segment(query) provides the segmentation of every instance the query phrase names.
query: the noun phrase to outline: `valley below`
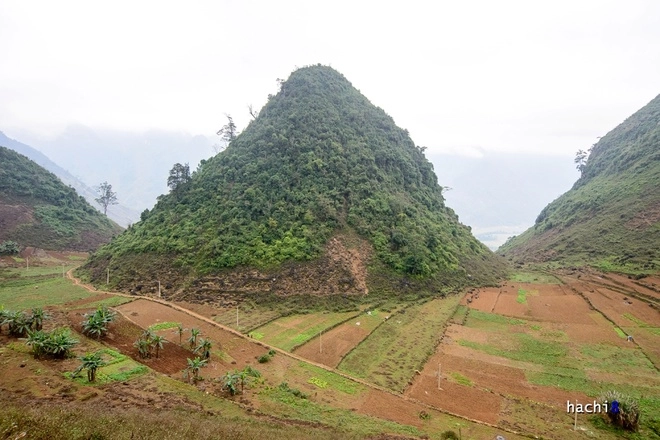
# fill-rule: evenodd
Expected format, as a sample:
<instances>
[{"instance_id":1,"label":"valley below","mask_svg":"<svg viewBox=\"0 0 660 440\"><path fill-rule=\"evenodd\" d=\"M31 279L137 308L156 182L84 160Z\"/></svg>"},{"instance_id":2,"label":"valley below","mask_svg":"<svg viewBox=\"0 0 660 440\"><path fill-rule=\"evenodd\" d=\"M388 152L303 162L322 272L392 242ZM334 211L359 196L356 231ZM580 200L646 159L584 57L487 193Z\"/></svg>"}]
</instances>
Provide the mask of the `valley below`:
<instances>
[{"instance_id":1,"label":"valley below","mask_svg":"<svg viewBox=\"0 0 660 440\"><path fill-rule=\"evenodd\" d=\"M25 341L7 336L6 326L0 335L0 357L5 373L0 378L0 386L8 409L0 419L0 433L10 438L64 438L153 438L180 438L182 426L165 431L173 420L185 420L193 438L219 438L204 432L217 423L228 429L222 438L255 438L271 431L273 438L442 438L450 430L467 439L580 438L658 438L660 302L660 278L654 275L639 279L587 269L518 271L497 287L471 288L459 294L404 301L374 299L353 311L285 311L245 302L223 307L207 302L167 302L154 294L145 296L106 292L81 283L69 270L80 262L81 254L44 253L29 267L0 269L0 302L6 310L27 310L40 305L50 316L44 328L69 327L80 342L73 350L74 356L65 360L35 359ZM626 434L609 426L601 414L567 414L567 402L589 403L610 389L638 398L641 413L639 433ZM198 329L201 337L213 343L208 364L199 371L203 380L189 381L182 376L188 362L198 356L189 342L190 329ZM105 336L93 339L82 333L81 320L100 306L108 306L117 313ZM75 358L91 351L101 351L106 362L95 382L68 377L80 362ZM142 358L135 343L148 329L167 341L157 357ZM226 389L226 375L250 367L261 374L233 396ZM70 420L73 413L83 414L68 426L83 435L71 437L66 423L56 427L49 417ZM126 420L119 432L110 431L112 418ZM4 266L22 264L18 256ZM106 424L94 423L102 412ZM141 423L134 422L140 413L145 415Z\"/></svg>"}]
</instances>

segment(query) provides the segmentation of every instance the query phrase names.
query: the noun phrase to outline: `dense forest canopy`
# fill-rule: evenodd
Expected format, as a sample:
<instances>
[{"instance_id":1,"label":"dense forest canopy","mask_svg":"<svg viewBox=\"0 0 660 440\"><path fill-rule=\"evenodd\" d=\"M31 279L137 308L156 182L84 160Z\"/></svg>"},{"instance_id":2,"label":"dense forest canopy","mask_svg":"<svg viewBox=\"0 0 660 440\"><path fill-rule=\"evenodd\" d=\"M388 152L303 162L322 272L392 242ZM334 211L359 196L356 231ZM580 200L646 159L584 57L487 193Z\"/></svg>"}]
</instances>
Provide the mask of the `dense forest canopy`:
<instances>
[{"instance_id":1,"label":"dense forest canopy","mask_svg":"<svg viewBox=\"0 0 660 440\"><path fill-rule=\"evenodd\" d=\"M353 231L371 243L378 259L396 273L420 277L434 277L444 273L467 273L464 264L469 260L490 260L493 255L471 235L469 228L461 225L453 211L446 206L432 166L404 129L399 128L383 110L374 106L339 73L326 66L312 66L295 71L249 125L223 152L200 164L190 180L159 199L153 210L143 213L142 220L97 253L97 260L135 253L173 255L178 267L189 267L203 275L238 266L273 268L286 261L308 261L318 257L331 236L339 231Z\"/></svg>"}]
</instances>

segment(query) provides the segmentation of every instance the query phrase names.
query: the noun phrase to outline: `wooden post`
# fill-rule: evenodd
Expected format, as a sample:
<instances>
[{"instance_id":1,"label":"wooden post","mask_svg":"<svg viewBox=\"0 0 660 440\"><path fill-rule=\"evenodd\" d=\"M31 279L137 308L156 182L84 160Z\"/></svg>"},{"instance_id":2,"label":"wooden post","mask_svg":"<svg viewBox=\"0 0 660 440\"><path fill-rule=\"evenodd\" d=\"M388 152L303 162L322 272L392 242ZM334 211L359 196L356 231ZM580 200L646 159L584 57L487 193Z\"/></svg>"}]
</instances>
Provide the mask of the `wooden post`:
<instances>
[{"instance_id":1,"label":"wooden post","mask_svg":"<svg viewBox=\"0 0 660 440\"><path fill-rule=\"evenodd\" d=\"M319 333L320 350L319 353L322 353L322 329Z\"/></svg>"},{"instance_id":2,"label":"wooden post","mask_svg":"<svg viewBox=\"0 0 660 440\"><path fill-rule=\"evenodd\" d=\"M238 331L239 327L239 307L237 304L236 313L236 328Z\"/></svg>"},{"instance_id":3,"label":"wooden post","mask_svg":"<svg viewBox=\"0 0 660 440\"><path fill-rule=\"evenodd\" d=\"M574 410L575 415L574 422L574 430L577 430L577 413L578 415L577 406L578 402L576 398L575 412Z\"/></svg>"},{"instance_id":4,"label":"wooden post","mask_svg":"<svg viewBox=\"0 0 660 440\"><path fill-rule=\"evenodd\" d=\"M26 271L30 270L29 269L29 257L26 257Z\"/></svg>"},{"instance_id":5,"label":"wooden post","mask_svg":"<svg viewBox=\"0 0 660 440\"><path fill-rule=\"evenodd\" d=\"M62 277L65 278L65 265L66 264L62 263Z\"/></svg>"},{"instance_id":6,"label":"wooden post","mask_svg":"<svg viewBox=\"0 0 660 440\"><path fill-rule=\"evenodd\" d=\"M107 269L106 285L106 286L109 285L109 266Z\"/></svg>"},{"instance_id":7,"label":"wooden post","mask_svg":"<svg viewBox=\"0 0 660 440\"><path fill-rule=\"evenodd\" d=\"M161 283L159 279L158 282L158 297L161 298Z\"/></svg>"}]
</instances>

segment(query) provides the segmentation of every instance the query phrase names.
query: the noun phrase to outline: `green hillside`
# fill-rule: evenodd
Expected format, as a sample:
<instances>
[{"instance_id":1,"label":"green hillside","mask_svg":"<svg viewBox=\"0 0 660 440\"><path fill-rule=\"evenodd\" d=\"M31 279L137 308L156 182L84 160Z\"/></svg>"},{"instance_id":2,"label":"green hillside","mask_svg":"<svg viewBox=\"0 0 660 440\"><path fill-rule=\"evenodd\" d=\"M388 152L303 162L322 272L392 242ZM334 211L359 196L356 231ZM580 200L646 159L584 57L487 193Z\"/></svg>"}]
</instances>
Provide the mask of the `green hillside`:
<instances>
[{"instance_id":1,"label":"green hillside","mask_svg":"<svg viewBox=\"0 0 660 440\"><path fill-rule=\"evenodd\" d=\"M633 273L658 271L660 265L660 95L602 138L594 147L580 178L572 189L548 205L539 215L534 226L519 236L508 241L498 252L514 261L553 261L563 265L590 264L606 270L615 270Z\"/></svg>"},{"instance_id":2,"label":"green hillside","mask_svg":"<svg viewBox=\"0 0 660 440\"><path fill-rule=\"evenodd\" d=\"M77 250L86 251L93 250L103 243L107 243L113 235L117 234L122 230L119 226L109 220L90 205L71 188L64 185L57 177L24 156L4 147L0 147L0 242L8 240L15 241L21 246L32 246L52 250Z\"/></svg>"},{"instance_id":3,"label":"green hillside","mask_svg":"<svg viewBox=\"0 0 660 440\"><path fill-rule=\"evenodd\" d=\"M257 118L220 154L202 163L191 179L160 199L152 211L143 213L142 220L97 252L87 267L92 280L101 281L108 265L117 274L114 287L130 290L157 275L175 289L185 284L185 280L208 276L209 290L232 291L309 291L330 293L365 292L369 289L361 283L361 265L367 267L366 281L371 287L386 278L439 286L456 285L471 279L475 282L492 282L501 272L501 262L471 235L470 229L460 224L454 212L445 206L441 188L423 150L381 109L374 106L340 74L329 67L315 66L296 70L260 112Z\"/></svg>"}]
</instances>

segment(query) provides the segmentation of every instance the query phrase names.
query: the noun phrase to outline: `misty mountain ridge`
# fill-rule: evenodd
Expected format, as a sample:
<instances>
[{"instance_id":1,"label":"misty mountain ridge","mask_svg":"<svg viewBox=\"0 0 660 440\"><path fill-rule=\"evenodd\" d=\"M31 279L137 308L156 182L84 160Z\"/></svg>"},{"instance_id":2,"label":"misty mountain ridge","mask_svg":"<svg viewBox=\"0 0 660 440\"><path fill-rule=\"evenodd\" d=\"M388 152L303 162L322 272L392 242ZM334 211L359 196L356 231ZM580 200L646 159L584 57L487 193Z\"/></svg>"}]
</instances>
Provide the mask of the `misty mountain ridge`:
<instances>
[{"instance_id":1,"label":"misty mountain ridge","mask_svg":"<svg viewBox=\"0 0 660 440\"><path fill-rule=\"evenodd\" d=\"M107 241L123 229L90 205L70 187L65 185L58 177L24 156L11 149L0 147L0 241L9 240L17 242L20 247L32 246L50 250L67 250L90 251Z\"/></svg>"},{"instance_id":2,"label":"misty mountain ridge","mask_svg":"<svg viewBox=\"0 0 660 440\"><path fill-rule=\"evenodd\" d=\"M50 139L42 138L29 133L22 133L20 137L59 164L65 164L70 173L91 186L95 186L105 181L111 184L118 197L118 202L132 210L131 223L139 220L139 215L143 210L152 208L158 197L168 191L167 180L169 172L175 163L188 163L193 171L201 160L210 157L213 153L212 146L219 139L185 133L151 130L144 132L134 132L104 129L93 129L79 124L69 125L60 135Z\"/></svg>"},{"instance_id":3,"label":"misty mountain ridge","mask_svg":"<svg viewBox=\"0 0 660 440\"><path fill-rule=\"evenodd\" d=\"M603 269L634 273L657 271L660 267L660 95L604 136L595 144L579 178L570 190L541 210L533 227L508 242L499 250L512 261L551 262L563 265L576 265L590 264Z\"/></svg>"},{"instance_id":4,"label":"misty mountain ridge","mask_svg":"<svg viewBox=\"0 0 660 440\"><path fill-rule=\"evenodd\" d=\"M427 154L428 159L433 163L435 172L442 177L442 184L450 188L442 192L447 202L458 215L461 222L471 227L474 235L485 244L494 250L504 243L508 237L519 234L531 226L542 208L572 186L577 174L572 157L516 153L502 153L486 151L480 157L443 154Z\"/></svg>"},{"instance_id":5,"label":"misty mountain ridge","mask_svg":"<svg viewBox=\"0 0 660 440\"><path fill-rule=\"evenodd\" d=\"M51 160L45 155L37 150L27 145L13 139L7 137L4 133L0 132L0 145L13 150L27 157L54 174L66 185L73 187L77 193L83 196L91 206L98 207L96 200L98 193L78 178L75 177L69 172ZM140 212L134 209L128 208L122 203L108 206L107 213L108 217L124 228L125 227L135 222L139 219Z\"/></svg>"}]
</instances>

